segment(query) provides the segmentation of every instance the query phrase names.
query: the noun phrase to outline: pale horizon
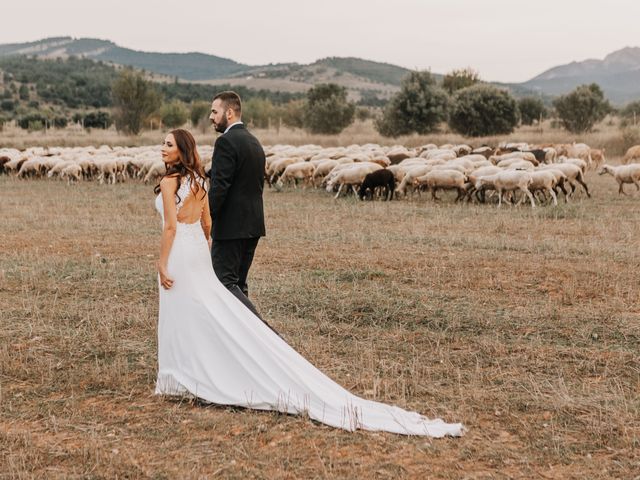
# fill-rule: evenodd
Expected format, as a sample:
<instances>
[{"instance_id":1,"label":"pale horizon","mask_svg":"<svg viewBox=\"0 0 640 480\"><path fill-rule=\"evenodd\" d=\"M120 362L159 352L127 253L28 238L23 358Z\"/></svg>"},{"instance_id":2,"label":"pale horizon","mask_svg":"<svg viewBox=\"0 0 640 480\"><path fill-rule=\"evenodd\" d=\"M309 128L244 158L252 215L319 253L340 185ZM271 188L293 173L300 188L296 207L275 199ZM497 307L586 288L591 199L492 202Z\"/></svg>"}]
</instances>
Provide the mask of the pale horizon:
<instances>
[{"instance_id":1,"label":"pale horizon","mask_svg":"<svg viewBox=\"0 0 640 480\"><path fill-rule=\"evenodd\" d=\"M353 57L441 74L456 69L470 67L478 71L482 80L509 83L524 82L553 67L589 59L602 59L611 52L627 47L640 46L640 37L635 32L635 22L640 12L640 3L627 0L568 2L538 1L534 6L530 2L497 0L483 2L433 0L427 5L419 0L398 0L390 10L388 3L377 0L350 3L328 0L318 4L306 4L285 0L277 0L267 3L246 0L240 8L215 1L185 0L180 3L180 11L174 11L175 4L166 0L133 2L122 0L113 0L110 5L70 0L60 0L43 5L34 0L25 0L4 8L7 20L0 31L0 44L31 42L51 37L97 38L111 41L124 48L149 52L172 53L196 52L214 55L252 66L292 62L307 64L326 57Z\"/></svg>"}]
</instances>

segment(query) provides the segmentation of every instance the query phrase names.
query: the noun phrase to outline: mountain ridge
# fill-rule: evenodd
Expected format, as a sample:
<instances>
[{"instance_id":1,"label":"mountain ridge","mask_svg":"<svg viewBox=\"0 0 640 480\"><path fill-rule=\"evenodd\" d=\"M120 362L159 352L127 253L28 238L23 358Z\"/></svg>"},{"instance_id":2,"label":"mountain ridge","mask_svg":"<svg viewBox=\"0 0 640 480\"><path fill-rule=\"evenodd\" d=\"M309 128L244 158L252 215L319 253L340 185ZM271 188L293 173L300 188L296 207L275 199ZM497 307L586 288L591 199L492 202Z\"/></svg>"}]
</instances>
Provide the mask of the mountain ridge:
<instances>
[{"instance_id":1,"label":"mountain ridge","mask_svg":"<svg viewBox=\"0 0 640 480\"><path fill-rule=\"evenodd\" d=\"M353 99L365 95L374 95L382 100L390 98L399 89L402 78L411 70L396 65L351 57L325 57L308 64L301 64L293 62L262 65L249 65L240 63L228 58L198 52L176 53L145 52L122 47L109 40L60 36L29 42L0 45L0 56L19 55L36 56L42 58L64 58L76 56L119 65L126 65L189 82L217 84L237 83L252 88L281 89L285 91L304 91L316 83L332 82L346 87ZM628 46L610 53L600 60L592 58L552 67L529 80L519 83L489 82L510 89L517 96L536 94L546 97L566 94L578 85L595 82L601 86L606 95L613 103L620 104L640 98L640 48ZM435 78L441 78L442 74L434 73Z\"/></svg>"}]
</instances>

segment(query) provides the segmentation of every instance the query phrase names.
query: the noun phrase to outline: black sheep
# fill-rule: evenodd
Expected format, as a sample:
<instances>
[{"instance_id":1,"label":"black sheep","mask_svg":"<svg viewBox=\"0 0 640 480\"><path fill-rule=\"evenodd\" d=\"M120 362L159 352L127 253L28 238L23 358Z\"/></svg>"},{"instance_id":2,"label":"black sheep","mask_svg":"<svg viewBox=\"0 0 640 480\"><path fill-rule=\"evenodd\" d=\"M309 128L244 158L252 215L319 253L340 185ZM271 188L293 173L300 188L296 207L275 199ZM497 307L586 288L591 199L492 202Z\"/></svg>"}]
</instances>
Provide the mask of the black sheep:
<instances>
[{"instance_id":1,"label":"black sheep","mask_svg":"<svg viewBox=\"0 0 640 480\"><path fill-rule=\"evenodd\" d=\"M380 169L366 175L360 187L359 196L361 200L370 193L369 199L373 200L376 188L379 187L383 188L385 200L391 200L393 196L395 188L395 178L392 172L386 169Z\"/></svg>"}]
</instances>

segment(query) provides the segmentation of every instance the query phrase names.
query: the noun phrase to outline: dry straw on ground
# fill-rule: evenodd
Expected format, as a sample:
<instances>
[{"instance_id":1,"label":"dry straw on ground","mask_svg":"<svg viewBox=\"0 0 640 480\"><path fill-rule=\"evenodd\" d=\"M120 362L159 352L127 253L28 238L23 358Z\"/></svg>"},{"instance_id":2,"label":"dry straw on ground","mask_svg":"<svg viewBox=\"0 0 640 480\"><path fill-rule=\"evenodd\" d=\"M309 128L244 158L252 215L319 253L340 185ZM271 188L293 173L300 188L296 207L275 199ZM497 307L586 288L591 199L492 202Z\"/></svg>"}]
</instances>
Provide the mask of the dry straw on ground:
<instances>
[{"instance_id":1,"label":"dry straw on ground","mask_svg":"<svg viewBox=\"0 0 640 480\"><path fill-rule=\"evenodd\" d=\"M157 298L154 264L158 248L160 221L153 209L151 187L134 184L107 186L0 178L0 401L0 478L636 478L640 469L640 345L639 270L640 198L619 197L611 177L587 176L595 196L555 208L505 208L432 202L424 198L398 202L358 202L350 198L335 201L323 192L266 192L267 238L260 243L251 278L253 299L267 318L308 359L354 393L466 424L469 433L461 439L428 440L381 433L346 433L297 417L154 398Z\"/></svg>"}]
</instances>

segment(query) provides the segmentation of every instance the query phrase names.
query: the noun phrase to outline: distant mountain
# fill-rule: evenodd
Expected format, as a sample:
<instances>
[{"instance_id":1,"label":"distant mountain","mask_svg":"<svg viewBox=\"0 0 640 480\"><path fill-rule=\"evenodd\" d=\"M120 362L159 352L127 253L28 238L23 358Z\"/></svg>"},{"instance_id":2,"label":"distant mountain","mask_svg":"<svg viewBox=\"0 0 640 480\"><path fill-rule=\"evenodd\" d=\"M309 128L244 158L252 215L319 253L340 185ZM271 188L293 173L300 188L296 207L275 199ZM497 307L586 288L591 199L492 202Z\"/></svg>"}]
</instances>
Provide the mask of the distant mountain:
<instances>
[{"instance_id":1,"label":"distant mountain","mask_svg":"<svg viewBox=\"0 0 640 480\"><path fill-rule=\"evenodd\" d=\"M125 65L173 78L177 77L182 81L219 85L236 85L249 88L294 93L301 93L318 83L332 82L346 87L352 100L369 99L368 104L381 104L399 90L401 81L410 70L390 64L349 57L331 57L318 60L310 64L287 63L253 66L242 64L226 58L200 53L165 53L143 52L121 47L110 41L90 38L55 37L27 43L0 45L0 56L27 55L45 58L66 58L74 56L97 60L118 65ZM613 103L622 104L632 100L640 99L640 48L627 47L607 55L603 60L591 59L554 67L526 82L514 84L493 83L499 86L510 89L516 97L539 95L548 103L552 97L567 93L580 84L596 82L602 87L606 95ZM442 75L434 73L435 78L440 79Z\"/></svg>"},{"instance_id":2,"label":"distant mountain","mask_svg":"<svg viewBox=\"0 0 640 480\"><path fill-rule=\"evenodd\" d=\"M249 66L241 64L229 59L200 53L163 53L143 52L120 47L111 41L86 38L75 39L71 37L56 37L28 43L18 44L0 45L0 56L19 55L32 55L43 58L66 58L70 56L75 56L108 62L121 65L126 65L145 70L186 80L201 80L229 76L249 68Z\"/></svg>"},{"instance_id":3,"label":"distant mountain","mask_svg":"<svg viewBox=\"0 0 640 480\"><path fill-rule=\"evenodd\" d=\"M607 55L603 60L591 59L579 62L574 62L552 68L519 85L534 91L556 96L567 93L582 84L597 83L601 86L606 96L614 103L622 104L640 98L640 47L627 47Z\"/></svg>"}]
</instances>

